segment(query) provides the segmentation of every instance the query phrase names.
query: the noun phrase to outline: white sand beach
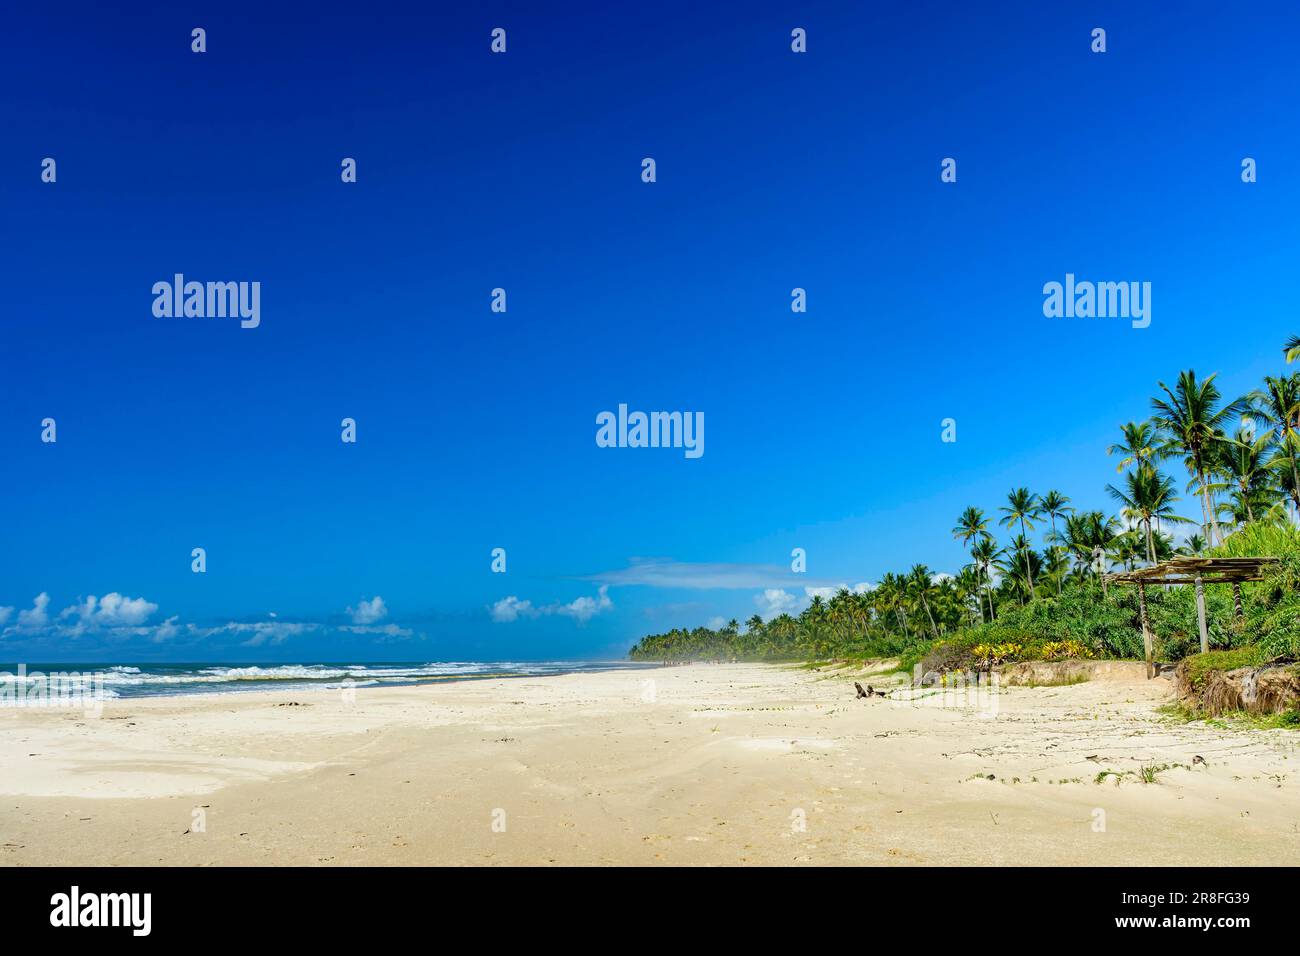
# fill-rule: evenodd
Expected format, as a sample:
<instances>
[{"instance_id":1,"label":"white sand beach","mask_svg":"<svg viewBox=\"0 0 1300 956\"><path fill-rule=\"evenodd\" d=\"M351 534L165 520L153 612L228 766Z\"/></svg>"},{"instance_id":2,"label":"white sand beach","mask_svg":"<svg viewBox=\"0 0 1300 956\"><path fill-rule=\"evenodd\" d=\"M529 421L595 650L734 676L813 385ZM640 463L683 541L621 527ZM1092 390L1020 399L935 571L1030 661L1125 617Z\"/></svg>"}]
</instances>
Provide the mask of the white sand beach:
<instances>
[{"instance_id":1,"label":"white sand beach","mask_svg":"<svg viewBox=\"0 0 1300 956\"><path fill-rule=\"evenodd\" d=\"M896 690L894 699L854 699L853 679L881 686L883 678L781 666L700 664L682 667L359 689L352 704L338 691L282 691L109 701L98 718L73 710L0 710L0 863L11 865L441 864L928 865L1218 865L1293 864L1300 856L1300 734L1180 723L1156 711L1173 694L1168 680L1144 680L1139 666L1111 667L1090 682L1066 686L1000 688L994 717L941 694ZM1141 767L1165 767L1143 783Z\"/></svg>"}]
</instances>

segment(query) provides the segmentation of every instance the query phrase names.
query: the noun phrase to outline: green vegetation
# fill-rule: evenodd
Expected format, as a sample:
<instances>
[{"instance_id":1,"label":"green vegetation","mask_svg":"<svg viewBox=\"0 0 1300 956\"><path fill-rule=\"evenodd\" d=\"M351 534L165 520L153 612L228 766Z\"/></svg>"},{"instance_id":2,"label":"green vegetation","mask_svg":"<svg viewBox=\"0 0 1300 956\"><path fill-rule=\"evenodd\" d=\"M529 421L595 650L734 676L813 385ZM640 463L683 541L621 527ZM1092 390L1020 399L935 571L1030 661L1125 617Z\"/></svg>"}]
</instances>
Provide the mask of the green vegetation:
<instances>
[{"instance_id":1,"label":"green vegetation","mask_svg":"<svg viewBox=\"0 0 1300 956\"><path fill-rule=\"evenodd\" d=\"M1119 482L1106 486L1118 512L1076 511L1058 490L1039 495L1026 488L1012 488L993 521L976 505L965 508L952 531L972 558L956 575L936 575L924 564L884 574L874 588L814 597L803 612L710 628L677 629L645 637L628 652L632 660L687 660L852 661L896 657L904 670L984 669L1015 661L1142 657L1137 589L1109 584L1104 574L1165 560L1177 553L1213 556L1276 556L1282 559L1263 582L1205 588L1212 653L1195 666L1199 675L1234 662L1300 658L1300 373L1266 377L1259 390L1225 401L1212 376L1202 379L1189 369L1170 386L1160 382L1149 420L1121 425L1121 439L1107 449L1118 461ZM1200 650L1193 589L1174 586L1147 588L1148 615L1161 659L1179 660ZM1172 461L1182 464L1199 517L1184 516L1179 481L1160 470ZM1180 547L1169 530L1176 526L1195 526ZM990 527L1004 527L1009 539L999 543ZM1287 356L1300 357L1294 341ZM1239 596L1243 619L1234 613Z\"/></svg>"},{"instance_id":2,"label":"green vegetation","mask_svg":"<svg viewBox=\"0 0 1300 956\"><path fill-rule=\"evenodd\" d=\"M1193 688L1201 688L1207 675L1212 672L1227 671L1242 667L1252 667L1262 665L1268 658L1259 646L1253 645L1229 650L1217 650L1188 657L1185 663L1189 682Z\"/></svg>"}]
</instances>

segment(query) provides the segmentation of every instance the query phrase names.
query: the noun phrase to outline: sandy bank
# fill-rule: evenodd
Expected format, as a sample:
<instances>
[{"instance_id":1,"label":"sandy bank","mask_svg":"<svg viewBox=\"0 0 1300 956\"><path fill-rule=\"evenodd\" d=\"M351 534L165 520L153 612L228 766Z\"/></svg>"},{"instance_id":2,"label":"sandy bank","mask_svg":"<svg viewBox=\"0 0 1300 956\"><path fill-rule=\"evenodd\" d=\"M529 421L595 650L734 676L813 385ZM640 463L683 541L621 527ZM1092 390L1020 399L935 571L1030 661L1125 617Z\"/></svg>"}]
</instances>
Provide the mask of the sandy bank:
<instances>
[{"instance_id":1,"label":"sandy bank","mask_svg":"<svg viewBox=\"0 0 1300 956\"><path fill-rule=\"evenodd\" d=\"M112 701L97 719L75 711L0 711L0 862L11 864L984 864L1288 864L1300 859L1299 733L1229 730L1169 721L1155 710L1174 693L1169 681L1124 676L1064 686L1003 687L992 700L939 691L897 689L891 699L854 699L851 674L761 665L696 665L691 667L357 690L355 704L328 690ZM1140 782L1143 768L1157 768L1154 784Z\"/></svg>"}]
</instances>

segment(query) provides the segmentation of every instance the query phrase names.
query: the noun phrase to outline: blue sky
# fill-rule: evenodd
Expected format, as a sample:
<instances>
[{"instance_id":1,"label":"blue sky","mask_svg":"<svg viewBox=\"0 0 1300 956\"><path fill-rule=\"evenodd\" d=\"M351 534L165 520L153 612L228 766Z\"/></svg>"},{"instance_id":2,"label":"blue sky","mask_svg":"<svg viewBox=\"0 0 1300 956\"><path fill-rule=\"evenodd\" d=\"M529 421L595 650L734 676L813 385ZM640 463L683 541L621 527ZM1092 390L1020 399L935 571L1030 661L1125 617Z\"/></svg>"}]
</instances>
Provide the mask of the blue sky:
<instances>
[{"instance_id":1,"label":"blue sky","mask_svg":"<svg viewBox=\"0 0 1300 956\"><path fill-rule=\"evenodd\" d=\"M964 558L949 529L968 503L994 510L1012 485L1061 489L1079 506L1109 508L1107 447L1121 422L1146 416L1157 382L1191 366L1238 393L1280 367L1280 343L1300 330L1294 306L1298 156L1294 5L1092 4L1074 9L1031 2L993 5L913 4L571 5L558 14L524 4L301 11L277 4L164 5L146 13L71 6L7 11L0 69L0 230L6 273L0 364L0 609L0 657L57 660L523 659L616 656L644 632L756 612L764 590L855 584L918 561L952 572ZM1041 285L1065 276L1152 282L1152 322L1043 318ZM595 415L625 402L633 409L703 411L707 452L596 447ZM261 282L261 322L153 317L151 286L179 272L196 280ZM788 573L793 547L807 550L807 574ZM357 158L358 182L340 182L341 158ZM493 27L507 29L507 53L488 51ZM1107 53L1089 51L1091 28L1107 29ZM942 158L958 160L958 182L940 183ZM808 53L790 52L792 28L807 29ZM207 549L208 572L191 573L191 548ZM793 287L807 289L808 313L790 312ZM1258 160L1258 183L1240 182L1245 156ZM40 182L42 158L57 159L57 183ZM358 421L358 442L340 442L342 418ZM207 29L207 53L190 52L193 27ZM489 570L494 547L507 549L507 574ZM939 441L944 417L957 419L958 442ZM43 418L57 420L57 444L40 442ZM494 287L507 289L508 312L489 310ZM641 182L642 158L657 160L657 182Z\"/></svg>"}]
</instances>

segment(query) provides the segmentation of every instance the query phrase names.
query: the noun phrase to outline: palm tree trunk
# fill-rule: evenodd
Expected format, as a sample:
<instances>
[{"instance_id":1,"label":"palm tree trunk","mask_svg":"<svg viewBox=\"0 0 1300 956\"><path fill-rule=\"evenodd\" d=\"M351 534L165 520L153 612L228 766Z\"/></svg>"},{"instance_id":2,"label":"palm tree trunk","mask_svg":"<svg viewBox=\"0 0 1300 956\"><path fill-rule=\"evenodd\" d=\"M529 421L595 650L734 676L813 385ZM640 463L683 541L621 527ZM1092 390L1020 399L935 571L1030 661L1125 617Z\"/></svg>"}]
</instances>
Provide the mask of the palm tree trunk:
<instances>
[{"instance_id":1,"label":"palm tree trunk","mask_svg":"<svg viewBox=\"0 0 1300 956\"><path fill-rule=\"evenodd\" d=\"M933 636L937 641L939 638L938 631L933 617L930 611L924 592L920 594L922 604L930 623Z\"/></svg>"},{"instance_id":2,"label":"palm tree trunk","mask_svg":"<svg viewBox=\"0 0 1300 956\"><path fill-rule=\"evenodd\" d=\"M1032 600L1033 594L1033 584L1031 564L1027 556L1026 565L1026 572L1028 581L1029 595L1030 600ZM1022 537L1024 537L1027 543L1027 533L1023 516L1020 518L1022 526Z\"/></svg>"},{"instance_id":3,"label":"palm tree trunk","mask_svg":"<svg viewBox=\"0 0 1300 956\"><path fill-rule=\"evenodd\" d=\"M1198 456L1196 464L1197 477L1201 487L1201 493L1203 497L1203 507L1206 512L1210 525L1213 529L1213 536L1218 544L1222 544L1223 538L1222 533L1212 506L1208 483Z\"/></svg>"},{"instance_id":4,"label":"palm tree trunk","mask_svg":"<svg viewBox=\"0 0 1300 956\"><path fill-rule=\"evenodd\" d=\"M1056 538L1055 523L1054 513L1051 517L1052 538L1054 542ZM1062 587L1063 587L1061 578L1058 578L1058 600L1062 595ZM1055 544L1053 544L1051 548L1055 549ZM1053 554L1055 553L1053 549Z\"/></svg>"},{"instance_id":5,"label":"palm tree trunk","mask_svg":"<svg viewBox=\"0 0 1300 956\"><path fill-rule=\"evenodd\" d=\"M1296 458L1293 450L1288 447L1288 454L1290 461L1293 479L1292 497L1296 508L1297 519L1300 519L1300 473L1297 472ZM1284 445L1288 444L1287 443L1284 435ZM1291 434L1295 433L1288 429Z\"/></svg>"},{"instance_id":6,"label":"palm tree trunk","mask_svg":"<svg viewBox=\"0 0 1300 956\"><path fill-rule=\"evenodd\" d=\"M1203 522L1202 527L1210 541L1211 546L1215 545L1214 536L1211 530L1207 503L1204 493L1204 482L1201 481L1199 471L1197 471L1197 476L1198 486L1197 491L1199 504L1202 509Z\"/></svg>"}]
</instances>

